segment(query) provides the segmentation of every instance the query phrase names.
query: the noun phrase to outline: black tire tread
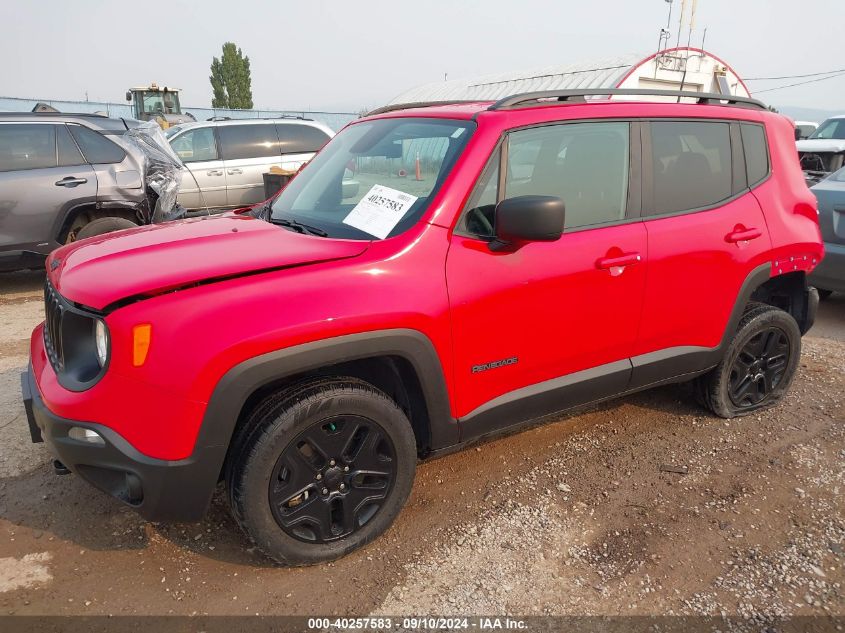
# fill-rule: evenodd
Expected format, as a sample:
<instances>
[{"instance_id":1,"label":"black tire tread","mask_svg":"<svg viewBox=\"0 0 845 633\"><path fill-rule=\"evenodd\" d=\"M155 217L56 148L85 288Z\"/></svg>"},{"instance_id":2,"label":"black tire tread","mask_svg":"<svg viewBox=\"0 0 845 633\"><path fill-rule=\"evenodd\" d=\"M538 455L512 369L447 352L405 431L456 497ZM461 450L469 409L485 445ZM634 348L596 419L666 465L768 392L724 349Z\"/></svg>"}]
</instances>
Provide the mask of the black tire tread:
<instances>
[{"instance_id":1,"label":"black tire tread","mask_svg":"<svg viewBox=\"0 0 845 633\"><path fill-rule=\"evenodd\" d=\"M254 458L267 449L285 416L306 418L318 413L330 399L345 396L375 398L390 407L407 420L400 407L388 396L369 383L353 377L318 377L300 382L269 395L255 406L233 439L233 451L228 460L225 475L227 492L233 516L240 527L253 544L275 561L286 566L304 566L337 558L368 543L378 536L380 532L375 532L332 557L315 560L305 557L293 558L262 546L260 536L255 533L247 518L244 506L243 471ZM409 421L406 436L406 451L410 448L416 457L416 443Z\"/></svg>"},{"instance_id":2,"label":"black tire tread","mask_svg":"<svg viewBox=\"0 0 845 633\"><path fill-rule=\"evenodd\" d=\"M758 412L773 407L779 402L780 398L776 398L765 404L750 410L740 412L732 409L719 393L726 373L730 372L730 363L727 362L730 357L733 344L742 333L745 328L762 316L771 313L779 313L788 317L792 320L797 334L798 348L795 352L796 356L800 356L800 334L797 323L788 313L771 305L755 302L750 302L741 319L731 343L719 365L694 381L694 391L695 397L699 404L718 416L727 419ZM787 376L785 384L781 385L781 392L787 391L794 377L794 370Z\"/></svg>"}]
</instances>

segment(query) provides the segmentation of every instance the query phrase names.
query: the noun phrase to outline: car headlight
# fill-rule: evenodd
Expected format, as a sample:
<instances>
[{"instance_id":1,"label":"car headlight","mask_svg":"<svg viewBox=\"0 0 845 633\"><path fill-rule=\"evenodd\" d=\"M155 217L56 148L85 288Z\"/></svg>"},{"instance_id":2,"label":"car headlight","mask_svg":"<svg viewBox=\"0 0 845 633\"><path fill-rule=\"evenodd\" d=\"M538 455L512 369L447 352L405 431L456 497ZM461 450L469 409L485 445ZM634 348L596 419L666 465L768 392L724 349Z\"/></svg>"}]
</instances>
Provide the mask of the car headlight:
<instances>
[{"instance_id":1,"label":"car headlight","mask_svg":"<svg viewBox=\"0 0 845 633\"><path fill-rule=\"evenodd\" d=\"M105 322L100 319L95 319L95 340L97 360L101 368L104 367L108 359L109 343L108 331Z\"/></svg>"}]
</instances>

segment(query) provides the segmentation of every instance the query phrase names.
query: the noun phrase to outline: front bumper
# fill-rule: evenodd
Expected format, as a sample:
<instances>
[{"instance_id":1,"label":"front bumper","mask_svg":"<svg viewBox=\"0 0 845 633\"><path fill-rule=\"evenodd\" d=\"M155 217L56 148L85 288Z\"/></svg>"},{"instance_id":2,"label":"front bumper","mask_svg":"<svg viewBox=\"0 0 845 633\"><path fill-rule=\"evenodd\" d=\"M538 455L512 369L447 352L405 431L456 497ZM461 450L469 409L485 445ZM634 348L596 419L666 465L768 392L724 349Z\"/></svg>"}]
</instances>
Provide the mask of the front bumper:
<instances>
[{"instance_id":1,"label":"front bumper","mask_svg":"<svg viewBox=\"0 0 845 633\"><path fill-rule=\"evenodd\" d=\"M152 521L199 521L205 513L217 483L225 448L211 447L186 459L171 461L154 459L141 454L118 433L102 425L66 419L55 415L47 407L42 399L30 367L21 377L22 393L30 432L33 442L45 441L54 456L73 472L94 486L137 510L145 518ZM72 438L68 432L74 427L93 430L104 440L97 444Z\"/></svg>"},{"instance_id":2,"label":"front bumper","mask_svg":"<svg viewBox=\"0 0 845 633\"><path fill-rule=\"evenodd\" d=\"M821 289L841 292L845 292L845 245L825 243L825 256L809 276L808 283L811 285Z\"/></svg>"}]
</instances>

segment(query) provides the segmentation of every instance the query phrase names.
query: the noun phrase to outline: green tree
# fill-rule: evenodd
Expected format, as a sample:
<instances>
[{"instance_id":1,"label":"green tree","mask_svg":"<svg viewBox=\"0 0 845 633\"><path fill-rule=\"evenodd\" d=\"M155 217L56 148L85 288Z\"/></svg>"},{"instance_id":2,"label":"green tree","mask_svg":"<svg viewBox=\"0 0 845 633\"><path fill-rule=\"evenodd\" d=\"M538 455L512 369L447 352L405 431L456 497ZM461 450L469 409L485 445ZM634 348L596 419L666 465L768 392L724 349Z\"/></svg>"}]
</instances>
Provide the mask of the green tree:
<instances>
[{"instance_id":1,"label":"green tree","mask_svg":"<svg viewBox=\"0 0 845 633\"><path fill-rule=\"evenodd\" d=\"M250 61L248 57L244 56L241 49L231 42L227 42L223 45L221 58L214 57L211 66L211 74L209 78L212 86L214 95L212 101L212 108L247 109L254 108L251 87Z\"/></svg>"}]
</instances>

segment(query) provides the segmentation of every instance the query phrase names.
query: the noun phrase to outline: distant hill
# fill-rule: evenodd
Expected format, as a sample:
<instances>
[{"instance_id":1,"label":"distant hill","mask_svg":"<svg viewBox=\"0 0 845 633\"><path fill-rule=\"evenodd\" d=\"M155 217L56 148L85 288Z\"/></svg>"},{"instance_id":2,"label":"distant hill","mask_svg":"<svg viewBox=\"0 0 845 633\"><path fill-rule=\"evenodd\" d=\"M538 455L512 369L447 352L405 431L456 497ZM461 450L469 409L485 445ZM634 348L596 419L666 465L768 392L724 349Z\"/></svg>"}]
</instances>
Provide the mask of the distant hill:
<instances>
[{"instance_id":1,"label":"distant hill","mask_svg":"<svg viewBox=\"0 0 845 633\"><path fill-rule=\"evenodd\" d=\"M845 114L845 104L840 111L825 110L774 104L772 105L781 113L794 120L810 121L821 122L829 117L841 114Z\"/></svg>"}]
</instances>

